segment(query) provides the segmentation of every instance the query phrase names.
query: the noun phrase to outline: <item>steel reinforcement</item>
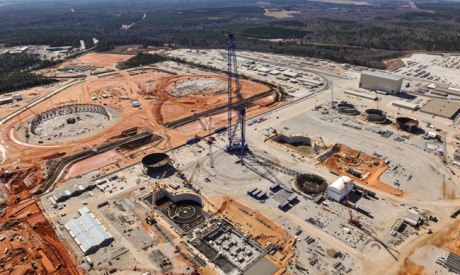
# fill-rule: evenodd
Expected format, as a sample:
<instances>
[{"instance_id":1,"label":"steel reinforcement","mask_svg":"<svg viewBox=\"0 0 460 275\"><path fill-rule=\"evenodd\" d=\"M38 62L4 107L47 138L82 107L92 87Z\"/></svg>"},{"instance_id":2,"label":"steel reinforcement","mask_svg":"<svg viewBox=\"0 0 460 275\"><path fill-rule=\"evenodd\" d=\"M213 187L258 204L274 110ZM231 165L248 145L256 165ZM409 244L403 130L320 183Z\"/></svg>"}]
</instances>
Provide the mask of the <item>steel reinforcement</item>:
<instances>
[{"instance_id":1,"label":"steel reinforcement","mask_svg":"<svg viewBox=\"0 0 460 275\"><path fill-rule=\"evenodd\" d=\"M33 134L37 134L36 130L42 123L59 116L64 115L70 114L87 113L89 112L94 113L98 113L104 115L107 119L111 119L105 108L101 106L92 104L75 104L71 105L63 106L51 109L36 115L31 122L31 126L30 130Z\"/></svg>"}]
</instances>

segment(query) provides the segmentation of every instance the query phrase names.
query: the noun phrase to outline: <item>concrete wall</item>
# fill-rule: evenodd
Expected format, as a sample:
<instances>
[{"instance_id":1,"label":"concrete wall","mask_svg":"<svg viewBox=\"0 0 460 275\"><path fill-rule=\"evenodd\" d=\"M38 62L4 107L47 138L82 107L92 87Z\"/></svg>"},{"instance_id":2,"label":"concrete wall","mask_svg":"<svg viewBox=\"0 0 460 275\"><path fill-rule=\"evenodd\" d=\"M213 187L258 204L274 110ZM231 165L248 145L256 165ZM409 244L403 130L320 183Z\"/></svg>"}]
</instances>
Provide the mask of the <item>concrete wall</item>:
<instances>
[{"instance_id":1,"label":"concrete wall","mask_svg":"<svg viewBox=\"0 0 460 275\"><path fill-rule=\"evenodd\" d=\"M371 75L363 72L360 79L359 83L359 87L362 88L374 90L381 90L385 91L390 94L395 94L400 92L401 90L403 79L397 80L388 79L388 78Z\"/></svg>"},{"instance_id":2,"label":"concrete wall","mask_svg":"<svg viewBox=\"0 0 460 275\"><path fill-rule=\"evenodd\" d=\"M331 188L330 185L327 190L327 197L335 201L339 202L343 200L350 191L351 193L351 191L353 187L354 186L350 185L349 186L344 188L344 189L339 192L337 192L335 188Z\"/></svg>"},{"instance_id":3,"label":"concrete wall","mask_svg":"<svg viewBox=\"0 0 460 275\"><path fill-rule=\"evenodd\" d=\"M166 197L171 201L175 203L182 201L192 201L196 202L202 206L203 206L202 198L197 195L190 193L182 193L175 195L165 190L161 189L162 190L157 191L157 196L156 200L159 200L165 197Z\"/></svg>"},{"instance_id":4,"label":"concrete wall","mask_svg":"<svg viewBox=\"0 0 460 275\"><path fill-rule=\"evenodd\" d=\"M307 136L287 136L282 134L273 139L278 142L281 141L289 144L296 143L304 143L310 146L317 152L319 152L322 148L319 146Z\"/></svg>"}]
</instances>

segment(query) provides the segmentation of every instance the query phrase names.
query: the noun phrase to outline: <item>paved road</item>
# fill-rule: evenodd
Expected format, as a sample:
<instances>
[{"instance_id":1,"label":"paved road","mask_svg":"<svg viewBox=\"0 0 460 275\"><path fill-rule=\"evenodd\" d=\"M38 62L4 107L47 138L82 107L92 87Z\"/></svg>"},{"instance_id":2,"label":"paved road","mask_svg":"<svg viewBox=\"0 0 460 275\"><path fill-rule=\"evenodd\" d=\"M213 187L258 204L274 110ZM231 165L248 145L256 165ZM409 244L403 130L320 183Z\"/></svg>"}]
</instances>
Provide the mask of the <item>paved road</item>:
<instances>
[{"instance_id":1,"label":"paved road","mask_svg":"<svg viewBox=\"0 0 460 275\"><path fill-rule=\"evenodd\" d=\"M63 86L44 96L37 99L30 103L25 106L21 107L21 108L0 120L0 125L4 124L13 118L22 113L44 101L52 97L62 91L76 84L81 83L85 80L83 79L73 79Z\"/></svg>"}]
</instances>

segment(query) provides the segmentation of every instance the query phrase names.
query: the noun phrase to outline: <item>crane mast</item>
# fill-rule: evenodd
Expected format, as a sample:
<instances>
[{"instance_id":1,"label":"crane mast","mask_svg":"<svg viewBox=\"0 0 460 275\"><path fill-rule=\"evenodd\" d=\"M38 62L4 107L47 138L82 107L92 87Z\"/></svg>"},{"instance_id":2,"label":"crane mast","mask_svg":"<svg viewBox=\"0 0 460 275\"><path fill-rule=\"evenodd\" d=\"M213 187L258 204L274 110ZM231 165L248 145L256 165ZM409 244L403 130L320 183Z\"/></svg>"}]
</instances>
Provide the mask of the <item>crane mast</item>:
<instances>
[{"instance_id":1,"label":"crane mast","mask_svg":"<svg viewBox=\"0 0 460 275\"><path fill-rule=\"evenodd\" d=\"M243 162L243 158L244 152L247 148L245 137L246 110L243 105L243 98L240 89L239 77L237 67L236 48L234 34L230 33L228 35L227 47L228 55L228 130L228 144L225 151L232 152L239 152L241 163ZM233 112L233 108L236 107L237 113L237 120L234 126L232 128ZM241 135L237 138L238 129ZM233 95L233 90L235 93L235 98Z\"/></svg>"}]
</instances>

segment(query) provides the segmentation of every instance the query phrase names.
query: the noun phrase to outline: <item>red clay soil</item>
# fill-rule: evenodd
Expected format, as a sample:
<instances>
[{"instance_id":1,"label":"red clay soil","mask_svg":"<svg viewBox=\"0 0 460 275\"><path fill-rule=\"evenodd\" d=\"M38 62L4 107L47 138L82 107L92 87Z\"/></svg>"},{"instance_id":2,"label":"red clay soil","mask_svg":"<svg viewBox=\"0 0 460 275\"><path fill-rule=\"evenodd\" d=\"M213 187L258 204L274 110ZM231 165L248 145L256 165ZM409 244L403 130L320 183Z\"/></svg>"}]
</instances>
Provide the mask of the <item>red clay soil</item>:
<instances>
[{"instance_id":1,"label":"red clay soil","mask_svg":"<svg viewBox=\"0 0 460 275\"><path fill-rule=\"evenodd\" d=\"M418 275L425 274L424 269L423 267L417 265L408 259L405 259L405 260L399 271L398 270L398 275Z\"/></svg>"},{"instance_id":2,"label":"red clay soil","mask_svg":"<svg viewBox=\"0 0 460 275\"><path fill-rule=\"evenodd\" d=\"M63 180L66 181L72 178L106 166L113 163L117 162L121 157L114 149L109 151L105 152L78 162L72 165L66 169L66 173Z\"/></svg>"},{"instance_id":3,"label":"red clay soil","mask_svg":"<svg viewBox=\"0 0 460 275\"><path fill-rule=\"evenodd\" d=\"M176 81L186 78L215 78L222 81L227 81L222 75L186 76L172 76L165 73L150 70L138 75L132 75L128 72L120 71L115 75L101 77L90 76L83 82L70 87L34 106L2 125L0 137L6 150L6 159L1 165L0 183L8 188L8 206L0 219L0 233L12 234L14 228L34 240L22 242L29 258L33 258L40 270L45 273L46 267L50 269L49 262L44 264L40 261L44 253L53 265L62 264L62 270L55 273L66 274L77 274L81 271L76 268L75 259L71 257L65 243L59 241L52 226L43 216L36 200L31 198L31 192L45 180L40 169L47 161L64 155L69 156L83 150L94 148L121 137L123 131L136 127L140 129L149 129L164 137L168 137L169 143L153 144L127 152L118 152L122 160L117 162L115 166L109 164L107 171L126 166L138 161L147 153L163 151L184 144L186 140L197 135L207 134L210 132L199 127L183 131L179 129L169 129L162 125L164 119L171 120L188 116L193 108L197 113L226 104L226 94L212 96L202 92L198 95L191 94L179 99L168 93L168 87ZM85 103L97 104L109 107L118 113L117 124L96 132L91 136L66 140L54 140L52 144L28 144L17 132L17 127L24 127L37 114L49 109L72 104L82 104ZM88 54L79 58L79 62L111 68L129 56ZM274 106L274 97L270 95L255 102L256 106L247 111L249 118ZM243 98L269 90L266 86L248 81L241 81ZM11 258L7 255L2 255L7 267L15 274L20 274L31 268L30 260L13 266L17 258ZM71 167L67 178L86 172L101 159L89 159ZM217 116L210 123L214 129L226 123ZM131 99L138 99L143 108L132 108ZM1 108L0 117L5 116L11 112L12 108ZM167 109L180 110L171 114ZM15 220L18 224L9 226ZM59 88L55 85L51 90ZM102 97L106 93L109 97Z\"/></svg>"},{"instance_id":4,"label":"red clay soil","mask_svg":"<svg viewBox=\"0 0 460 275\"><path fill-rule=\"evenodd\" d=\"M0 263L4 264L2 274L83 274L85 272L77 267L76 259L69 253L69 249L65 243L59 240L52 225L43 215L36 199L32 198L27 186L23 181L33 173L37 173L36 169L25 169L20 171L4 174L1 180L1 184L8 186L8 204L6 209L1 213L0 220L0 235L7 238L0 243L0 250L4 252L7 247L9 252L0 254ZM35 271L31 264L33 260L38 268ZM34 186L40 183L37 181Z\"/></svg>"},{"instance_id":5,"label":"red clay soil","mask_svg":"<svg viewBox=\"0 0 460 275\"><path fill-rule=\"evenodd\" d=\"M380 177L388 168L382 159L380 159L370 156L363 152L355 150L343 144L335 144L339 147L339 151L335 153L327 159L322 164L331 170L354 179L358 183L372 187L384 192L398 196L402 196L403 192L400 190L392 187L380 181ZM358 178L344 171L349 167L360 169L370 172L369 176L367 178L363 179Z\"/></svg>"},{"instance_id":6,"label":"red clay soil","mask_svg":"<svg viewBox=\"0 0 460 275\"><path fill-rule=\"evenodd\" d=\"M155 94L160 95L160 101L162 101L160 108L155 108L154 113L158 120L160 122L164 123L186 117L221 106L227 105L228 97L226 93L224 93L217 95L209 92L203 91L197 94L184 95L179 98L177 98L163 91L168 91L173 84L184 80L208 78L213 78L225 82L227 78L220 76L211 76L205 75L203 76L194 77L188 76L176 76L164 79L157 86ZM240 81L242 97L246 98L269 90L269 88L261 84L248 81Z\"/></svg>"},{"instance_id":7,"label":"red clay soil","mask_svg":"<svg viewBox=\"0 0 460 275\"><path fill-rule=\"evenodd\" d=\"M202 128L193 126L188 129L171 129L163 126L163 116L167 116L168 120L180 118L190 114L192 109L198 112L211 109L225 104L226 94L216 95L212 97L210 95L202 96L207 92L201 92L197 95L190 95L180 98L176 98L168 93L168 87L173 83L187 77L184 76L172 76L165 73L150 71L137 75L131 75L127 72L120 71L119 74L100 78L96 77L91 77L83 83L77 84L64 90L51 98L36 105L3 125L0 137L5 142L7 160L1 165L6 169L17 169L22 167L39 166L44 164L44 160L53 158L65 152L68 156L89 148L94 148L107 142L120 135L122 131L135 127L142 129L148 128L161 135L170 137L169 147L176 147L185 143L187 139L196 136L210 133ZM52 141L57 143L42 145L27 144L16 132L17 127L24 127L24 123L31 120L36 114L55 107L72 104L80 104L88 103L104 105L113 109L118 113L118 120L115 125L101 130L90 137L64 141ZM256 105L248 110L248 117L256 115L273 107L274 96L270 95L263 99L256 100ZM243 97L247 97L270 89L266 86L248 81L241 81ZM126 158L120 161L120 165L128 165L140 160L143 155L139 154L137 158ZM193 75L186 78L214 78L224 82L224 77L217 75L209 75L199 76ZM212 128L216 128L225 124L225 120L216 115L216 119L212 121ZM130 101L134 98L138 99L143 108L133 108ZM161 147L149 147L148 152L158 152L170 148ZM168 114L168 110L183 110L178 113ZM108 98L101 97L103 93L110 94ZM191 100L194 104L188 104L186 100ZM96 101L91 98L97 96Z\"/></svg>"}]
</instances>

